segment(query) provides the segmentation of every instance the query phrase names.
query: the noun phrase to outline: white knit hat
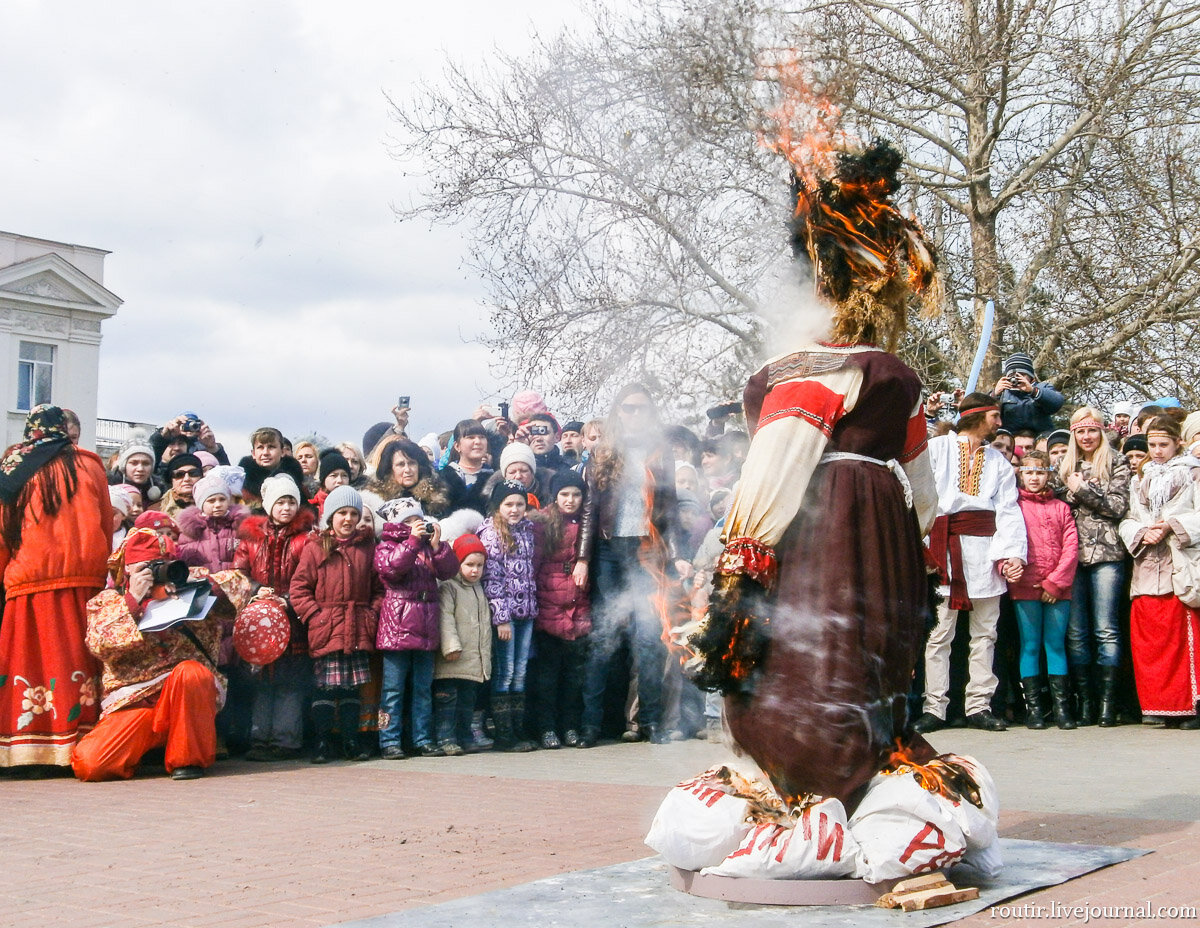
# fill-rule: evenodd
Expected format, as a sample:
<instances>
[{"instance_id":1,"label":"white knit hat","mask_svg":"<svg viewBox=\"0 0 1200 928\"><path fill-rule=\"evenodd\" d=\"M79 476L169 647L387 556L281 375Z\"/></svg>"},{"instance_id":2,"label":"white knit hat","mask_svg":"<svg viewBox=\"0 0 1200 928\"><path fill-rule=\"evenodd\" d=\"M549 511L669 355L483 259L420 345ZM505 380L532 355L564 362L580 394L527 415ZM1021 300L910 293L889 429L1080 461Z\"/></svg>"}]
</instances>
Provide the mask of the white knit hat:
<instances>
[{"instance_id":1,"label":"white knit hat","mask_svg":"<svg viewBox=\"0 0 1200 928\"><path fill-rule=\"evenodd\" d=\"M401 497L385 502L379 509L379 513L388 523L401 523L412 517L424 517L423 509L419 501L411 497Z\"/></svg>"},{"instance_id":2,"label":"white knit hat","mask_svg":"<svg viewBox=\"0 0 1200 928\"><path fill-rule=\"evenodd\" d=\"M260 494L264 511L269 515L276 502L280 499L286 497L293 497L298 504L303 501L303 497L297 485L291 476L284 474L279 474L267 478L263 481Z\"/></svg>"},{"instance_id":3,"label":"white knit hat","mask_svg":"<svg viewBox=\"0 0 1200 928\"><path fill-rule=\"evenodd\" d=\"M234 496L227 483L222 478L209 474L196 482L193 488L193 500L196 506L200 507L210 497L221 495L228 497Z\"/></svg>"},{"instance_id":4,"label":"white knit hat","mask_svg":"<svg viewBox=\"0 0 1200 928\"><path fill-rule=\"evenodd\" d=\"M110 502L114 509L118 510L123 516L128 517L132 503L128 493L122 488L118 486L110 486L109 489Z\"/></svg>"},{"instance_id":5,"label":"white knit hat","mask_svg":"<svg viewBox=\"0 0 1200 928\"><path fill-rule=\"evenodd\" d=\"M536 472L536 458L530 446L522 442L513 441L506 446L501 454L499 471L502 478L510 464L520 462L526 463L532 471Z\"/></svg>"},{"instance_id":6,"label":"white knit hat","mask_svg":"<svg viewBox=\"0 0 1200 928\"><path fill-rule=\"evenodd\" d=\"M136 439L123 446L120 452L117 463L118 470L123 474L127 462L130 457L135 454L143 454L149 456L152 467L157 459L153 449L146 441Z\"/></svg>"}]
</instances>

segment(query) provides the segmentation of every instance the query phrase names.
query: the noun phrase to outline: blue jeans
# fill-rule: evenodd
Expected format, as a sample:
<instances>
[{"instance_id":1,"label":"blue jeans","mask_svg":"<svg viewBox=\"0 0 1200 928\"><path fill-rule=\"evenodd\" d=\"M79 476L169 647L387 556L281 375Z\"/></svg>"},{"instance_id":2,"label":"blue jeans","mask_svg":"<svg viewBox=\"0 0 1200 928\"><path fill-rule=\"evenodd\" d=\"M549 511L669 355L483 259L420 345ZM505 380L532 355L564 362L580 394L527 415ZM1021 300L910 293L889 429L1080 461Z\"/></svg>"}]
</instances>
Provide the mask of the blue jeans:
<instances>
[{"instance_id":1,"label":"blue jeans","mask_svg":"<svg viewBox=\"0 0 1200 928\"><path fill-rule=\"evenodd\" d=\"M598 541L592 565L592 628L584 677L582 726L597 732L603 722L604 696L611 660L625 636L629 634L631 654L637 670L639 728L646 730L659 726L662 706L662 686L666 664L667 649L662 639L663 624L652 598L657 590L654 580L640 561L641 538L616 538Z\"/></svg>"},{"instance_id":2,"label":"blue jeans","mask_svg":"<svg viewBox=\"0 0 1200 928\"><path fill-rule=\"evenodd\" d=\"M1070 666L1086 666L1092 663L1091 642L1095 641L1096 663L1101 666L1116 667L1120 662L1120 641L1118 619L1118 611L1125 578L1125 566L1123 562L1107 562L1091 565L1079 564L1074 584L1067 638Z\"/></svg>"},{"instance_id":3,"label":"blue jeans","mask_svg":"<svg viewBox=\"0 0 1200 928\"><path fill-rule=\"evenodd\" d=\"M434 651L406 650L382 652L383 672L381 694L381 709L387 724L381 724L379 735L381 749L391 746L400 747L403 733L403 706L406 680L412 679L412 740L415 747L433 743L432 724L432 688L434 668Z\"/></svg>"},{"instance_id":4,"label":"blue jeans","mask_svg":"<svg viewBox=\"0 0 1200 928\"><path fill-rule=\"evenodd\" d=\"M530 619L516 619L511 622L512 635L508 641L503 641L494 632L493 645L493 668L492 693L524 693L527 667L530 654L534 621Z\"/></svg>"},{"instance_id":5,"label":"blue jeans","mask_svg":"<svg viewBox=\"0 0 1200 928\"><path fill-rule=\"evenodd\" d=\"M1013 604L1016 612L1020 634L1020 674L1023 679L1040 675L1040 658L1043 647L1046 655L1047 672L1049 676L1065 676L1068 672L1065 642L1071 606L1070 602L1062 600L1052 604L1044 603L1039 600L1014 600Z\"/></svg>"}]
</instances>

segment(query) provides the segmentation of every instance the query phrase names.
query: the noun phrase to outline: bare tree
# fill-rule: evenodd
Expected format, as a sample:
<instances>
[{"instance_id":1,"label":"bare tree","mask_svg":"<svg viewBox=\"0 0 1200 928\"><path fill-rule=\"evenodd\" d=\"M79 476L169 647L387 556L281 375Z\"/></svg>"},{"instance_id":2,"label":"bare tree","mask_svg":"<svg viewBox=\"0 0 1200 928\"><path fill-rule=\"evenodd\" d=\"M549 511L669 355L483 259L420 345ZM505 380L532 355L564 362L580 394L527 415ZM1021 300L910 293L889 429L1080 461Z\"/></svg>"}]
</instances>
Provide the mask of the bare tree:
<instances>
[{"instance_id":1,"label":"bare tree","mask_svg":"<svg viewBox=\"0 0 1200 928\"><path fill-rule=\"evenodd\" d=\"M907 152L914 207L939 240L951 302L942 318L918 328L915 344L945 370L965 372L976 349L985 300L996 302L988 372L994 378L1000 355L1014 349L1030 349L1040 369L1080 398L1101 398L1122 383L1148 394L1172 388L1196 401L1195 321L1200 313L1200 229L1193 218L1200 207L1200 181L1193 163L1197 140L1196 42L1200 5L1172 0L931 0L830 0L804 10L811 38L806 42L848 120L863 134L881 133L898 141Z\"/></svg>"},{"instance_id":2,"label":"bare tree","mask_svg":"<svg viewBox=\"0 0 1200 928\"><path fill-rule=\"evenodd\" d=\"M498 352L504 368L569 400L591 401L619 376L648 378L693 408L713 394L735 392L768 343L774 270L785 255L789 169L758 140L779 90L760 67L765 52L797 47L809 59L819 87L842 111L845 127L862 138L886 135L907 151L908 203L940 244L949 300L941 318L917 324L904 353L931 380L964 377L976 348L984 301L996 300L997 320L988 361L1015 347L1033 351L1040 368L1082 399L1129 387L1148 394L1172 388L1197 401L1197 209L1195 64L1198 6L1176 0L816 0L802 9L771 8L749 0L637 0L619 13L596 6L588 38L565 34L520 59L500 57L489 68L448 67L444 80L392 105L401 132L395 154L430 171L425 197L399 213L461 223L470 231L473 264L488 286Z\"/></svg>"}]
</instances>

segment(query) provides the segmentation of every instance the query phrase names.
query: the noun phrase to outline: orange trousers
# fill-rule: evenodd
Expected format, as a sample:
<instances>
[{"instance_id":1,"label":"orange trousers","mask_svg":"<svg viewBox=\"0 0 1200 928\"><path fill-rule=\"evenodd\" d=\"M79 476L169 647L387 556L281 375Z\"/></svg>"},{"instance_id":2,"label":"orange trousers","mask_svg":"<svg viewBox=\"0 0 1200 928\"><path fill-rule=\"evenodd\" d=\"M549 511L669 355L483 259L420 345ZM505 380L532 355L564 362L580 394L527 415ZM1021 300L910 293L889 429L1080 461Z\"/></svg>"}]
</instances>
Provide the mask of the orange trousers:
<instances>
[{"instance_id":1,"label":"orange trousers","mask_svg":"<svg viewBox=\"0 0 1200 928\"><path fill-rule=\"evenodd\" d=\"M142 757L152 748L165 745L165 765L168 772L183 766L210 767L215 759L216 743L215 720L217 709L217 689L213 673L198 661L184 661L175 667L167 678L154 706L120 709L101 719L94 729L77 743L72 754L72 769L79 780L90 781L132 777Z\"/></svg>"}]
</instances>

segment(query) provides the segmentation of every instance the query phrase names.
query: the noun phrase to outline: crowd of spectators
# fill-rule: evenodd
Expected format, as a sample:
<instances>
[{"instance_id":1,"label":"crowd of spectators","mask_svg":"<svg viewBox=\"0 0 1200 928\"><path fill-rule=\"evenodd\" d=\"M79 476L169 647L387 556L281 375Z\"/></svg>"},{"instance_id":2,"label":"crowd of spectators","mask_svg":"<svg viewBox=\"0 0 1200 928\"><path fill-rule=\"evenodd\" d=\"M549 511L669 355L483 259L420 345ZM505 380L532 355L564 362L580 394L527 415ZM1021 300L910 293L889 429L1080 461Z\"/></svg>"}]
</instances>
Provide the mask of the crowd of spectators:
<instances>
[{"instance_id":1,"label":"crowd of spectators","mask_svg":"<svg viewBox=\"0 0 1200 928\"><path fill-rule=\"evenodd\" d=\"M234 463L201 415L185 412L102 461L73 442L69 411L40 406L0 467L5 603L0 626L0 768L67 767L84 780L131 776L147 752L160 747L172 776L189 779L228 753L262 761L454 755L473 751L586 748L603 739L652 742L720 736L720 701L688 682L681 628L704 614L727 512L750 444L733 406L714 407L704 433L662 421L651 390L633 383L619 391L606 417L566 420L528 390L499 407L482 406L445 432L412 437L407 406L366 430L360 444L288 437L269 425L252 433L250 454ZM1170 728L1197 728L1197 657L1200 413L1187 414L1175 398L1070 411L1064 396L1036 375L1029 355L1015 354L990 393L927 393L924 406L943 526L932 534L929 570L942 573L943 593L909 703L919 732L961 723L998 732L1014 722L1035 728L1156 721ZM221 603L204 617L153 632L145 623L169 583L207 579ZM235 640L235 625L258 609L284 616L287 644L267 662L250 661ZM189 569L171 582L162 571L178 559Z\"/></svg>"}]
</instances>

